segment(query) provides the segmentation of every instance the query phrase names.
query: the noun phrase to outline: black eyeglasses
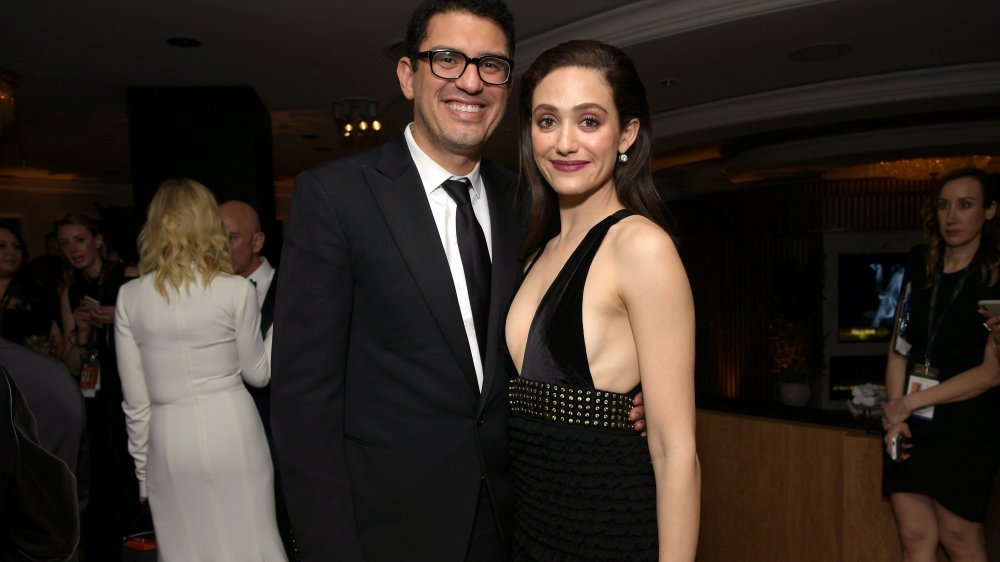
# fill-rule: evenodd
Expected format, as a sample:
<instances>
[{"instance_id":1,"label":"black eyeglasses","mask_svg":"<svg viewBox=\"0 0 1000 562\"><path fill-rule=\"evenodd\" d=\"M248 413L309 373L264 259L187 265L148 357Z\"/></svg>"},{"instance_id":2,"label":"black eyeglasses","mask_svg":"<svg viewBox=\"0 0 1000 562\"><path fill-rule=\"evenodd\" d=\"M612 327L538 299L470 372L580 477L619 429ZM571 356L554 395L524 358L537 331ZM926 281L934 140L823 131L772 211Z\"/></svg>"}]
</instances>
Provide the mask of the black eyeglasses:
<instances>
[{"instance_id":1,"label":"black eyeglasses","mask_svg":"<svg viewBox=\"0 0 1000 562\"><path fill-rule=\"evenodd\" d=\"M514 60L498 55L488 55L472 59L460 51L444 49L436 49L416 53L416 57L427 57L432 73L439 78L453 80L461 77L469 64L474 64L477 68L480 78L484 83L492 85L503 85L509 81Z\"/></svg>"}]
</instances>

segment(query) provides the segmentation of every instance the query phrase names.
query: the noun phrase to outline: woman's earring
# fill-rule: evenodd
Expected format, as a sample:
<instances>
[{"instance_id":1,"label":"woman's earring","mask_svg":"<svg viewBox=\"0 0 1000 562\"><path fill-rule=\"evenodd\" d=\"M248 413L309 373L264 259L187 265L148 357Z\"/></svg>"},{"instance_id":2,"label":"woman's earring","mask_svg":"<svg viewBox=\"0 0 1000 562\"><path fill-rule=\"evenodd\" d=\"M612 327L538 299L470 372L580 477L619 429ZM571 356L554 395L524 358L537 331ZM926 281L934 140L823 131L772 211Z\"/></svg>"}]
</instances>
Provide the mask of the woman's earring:
<instances>
[{"instance_id":1,"label":"woman's earring","mask_svg":"<svg viewBox=\"0 0 1000 562\"><path fill-rule=\"evenodd\" d=\"M628 155L624 153L620 153L618 157L619 162L622 163L626 163L628 160Z\"/></svg>"}]
</instances>

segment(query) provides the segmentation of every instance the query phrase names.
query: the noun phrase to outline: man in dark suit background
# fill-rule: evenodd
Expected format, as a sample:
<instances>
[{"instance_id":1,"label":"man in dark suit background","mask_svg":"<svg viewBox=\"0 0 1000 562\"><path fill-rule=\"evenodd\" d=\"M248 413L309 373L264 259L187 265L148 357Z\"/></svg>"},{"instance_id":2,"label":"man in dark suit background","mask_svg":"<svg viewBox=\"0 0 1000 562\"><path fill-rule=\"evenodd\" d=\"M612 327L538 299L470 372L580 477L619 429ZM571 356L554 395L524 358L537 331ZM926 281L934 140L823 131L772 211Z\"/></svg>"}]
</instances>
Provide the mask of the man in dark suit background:
<instances>
[{"instance_id":1,"label":"man in dark suit background","mask_svg":"<svg viewBox=\"0 0 1000 562\"><path fill-rule=\"evenodd\" d=\"M85 436L86 424L83 398L76 380L69 373L63 363L51 356L35 352L4 338L0 337L0 366L4 367L19 387L28 403L35 418L41 445L48 451L62 459L75 475L81 467L81 455L85 454Z\"/></svg>"},{"instance_id":2,"label":"man in dark suit background","mask_svg":"<svg viewBox=\"0 0 1000 562\"><path fill-rule=\"evenodd\" d=\"M51 356L39 353L0 337L0 474L0 558L7 560L77 560L77 548L80 537L80 514L86 507L87 498L86 419L84 402L77 381L70 374L63 363ZM16 386L6 385L7 376Z\"/></svg>"},{"instance_id":3,"label":"man in dark suit background","mask_svg":"<svg viewBox=\"0 0 1000 562\"><path fill-rule=\"evenodd\" d=\"M227 228L234 273L250 280L255 287L262 315L261 322L261 331L266 340L271 337L274 304L276 296L276 283L273 282L276 270L261 253L266 240L257 211L250 204L237 200L223 202L219 207L220 214ZM266 426L269 422L265 410L260 410Z\"/></svg>"},{"instance_id":4,"label":"man in dark suit background","mask_svg":"<svg viewBox=\"0 0 1000 562\"><path fill-rule=\"evenodd\" d=\"M269 347L273 336L273 313L276 297L275 269L261 253L266 239L261 229L259 214L250 204L236 200L231 200L220 204L219 210L227 230L234 273L249 279L256 289L257 299L261 312L261 335ZM294 562L297 558L286 507L277 464L275 462L275 508L279 533L288 558ZM273 460L275 460L270 423L270 385L260 388L245 385L253 398L262 420Z\"/></svg>"},{"instance_id":5,"label":"man in dark suit background","mask_svg":"<svg viewBox=\"0 0 1000 562\"><path fill-rule=\"evenodd\" d=\"M513 176L480 156L482 148L502 117L509 93L514 41L513 20L504 3L469 0L429 0L418 7L411 20L397 73L404 96L414 101L414 121L400 137L360 156L324 163L298 176L284 248L276 310L272 386L272 430L301 560L311 562L337 560L452 561L505 559L503 544L513 510L506 444L507 376L502 363L503 317L518 276L518 225L512 202ZM472 208L485 237L492 263L488 283L488 316L472 313L479 296L470 286L455 228L461 212L442 184L448 179L467 178Z\"/></svg>"}]
</instances>

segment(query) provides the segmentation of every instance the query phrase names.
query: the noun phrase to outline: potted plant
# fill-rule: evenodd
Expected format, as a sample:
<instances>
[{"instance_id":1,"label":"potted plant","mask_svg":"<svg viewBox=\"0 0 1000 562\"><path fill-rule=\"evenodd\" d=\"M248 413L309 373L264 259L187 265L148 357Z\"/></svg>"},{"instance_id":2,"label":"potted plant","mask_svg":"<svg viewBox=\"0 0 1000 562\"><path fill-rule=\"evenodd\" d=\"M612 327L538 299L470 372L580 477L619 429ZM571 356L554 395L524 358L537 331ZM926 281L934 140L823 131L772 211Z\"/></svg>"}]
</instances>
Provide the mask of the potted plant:
<instances>
[{"instance_id":1,"label":"potted plant","mask_svg":"<svg viewBox=\"0 0 1000 562\"><path fill-rule=\"evenodd\" d=\"M783 404L794 406L805 406L808 402L811 394L808 352L807 330L801 319L795 318L783 311L777 311L769 324L769 339L772 356L772 373L776 375L779 381L779 396Z\"/></svg>"},{"instance_id":2,"label":"potted plant","mask_svg":"<svg viewBox=\"0 0 1000 562\"><path fill-rule=\"evenodd\" d=\"M768 339L771 355L771 372L779 381L779 398L783 404L795 406L804 406L809 402L813 377L821 375L823 368L822 302L822 252L818 252L804 264L789 262L776 269L782 273L771 281L771 295L768 318Z\"/></svg>"}]
</instances>

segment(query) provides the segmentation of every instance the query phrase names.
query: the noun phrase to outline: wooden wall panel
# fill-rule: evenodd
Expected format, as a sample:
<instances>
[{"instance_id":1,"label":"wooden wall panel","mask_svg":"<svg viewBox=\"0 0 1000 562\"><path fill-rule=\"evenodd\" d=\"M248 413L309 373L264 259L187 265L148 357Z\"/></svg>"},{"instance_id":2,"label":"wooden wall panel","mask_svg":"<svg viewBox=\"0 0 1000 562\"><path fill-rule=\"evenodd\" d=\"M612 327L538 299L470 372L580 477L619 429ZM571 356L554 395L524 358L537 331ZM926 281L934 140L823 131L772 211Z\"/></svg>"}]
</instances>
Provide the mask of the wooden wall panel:
<instances>
[{"instance_id":1,"label":"wooden wall panel","mask_svg":"<svg viewBox=\"0 0 1000 562\"><path fill-rule=\"evenodd\" d=\"M840 526L830 523L840 519L842 508L840 481L842 432L726 414L698 412L698 443L703 473L702 515L698 557L701 562L742 560L793 561L839 561L842 541Z\"/></svg>"},{"instance_id":2,"label":"wooden wall panel","mask_svg":"<svg viewBox=\"0 0 1000 562\"><path fill-rule=\"evenodd\" d=\"M760 561L775 562L891 562L903 559L890 504L881 495L881 436L835 427L799 423L699 409L697 416L697 440L702 469L702 511L697 561L702 562ZM939 549L938 560L944 562L946 557Z\"/></svg>"},{"instance_id":3,"label":"wooden wall panel","mask_svg":"<svg viewBox=\"0 0 1000 562\"><path fill-rule=\"evenodd\" d=\"M902 554L896 534L896 527L890 503L880 495L882 474L881 463L881 440L867 435L847 434L844 438L843 472L844 492L843 497L844 533L843 560L859 560L884 561L901 560Z\"/></svg>"}]
</instances>

